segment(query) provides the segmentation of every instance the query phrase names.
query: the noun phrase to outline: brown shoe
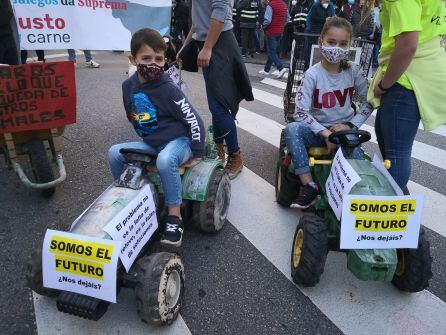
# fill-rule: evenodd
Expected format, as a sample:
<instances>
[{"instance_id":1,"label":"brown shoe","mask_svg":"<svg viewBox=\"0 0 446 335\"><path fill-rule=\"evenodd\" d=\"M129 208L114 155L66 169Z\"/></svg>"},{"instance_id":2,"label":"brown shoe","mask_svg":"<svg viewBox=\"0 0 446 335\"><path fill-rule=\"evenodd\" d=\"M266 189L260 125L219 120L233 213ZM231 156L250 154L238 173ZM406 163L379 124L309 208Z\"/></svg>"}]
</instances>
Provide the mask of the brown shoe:
<instances>
[{"instance_id":1,"label":"brown shoe","mask_svg":"<svg viewBox=\"0 0 446 335\"><path fill-rule=\"evenodd\" d=\"M225 170L227 172L230 179L234 179L241 171L243 167L243 162L242 157L240 151L237 152L228 154L228 161L226 165Z\"/></svg>"},{"instance_id":2,"label":"brown shoe","mask_svg":"<svg viewBox=\"0 0 446 335\"><path fill-rule=\"evenodd\" d=\"M223 161L223 164L225 161L225 153L224 144L222 143L216 143L216 148L218 157Z\"/></svg>"}]
</instances>

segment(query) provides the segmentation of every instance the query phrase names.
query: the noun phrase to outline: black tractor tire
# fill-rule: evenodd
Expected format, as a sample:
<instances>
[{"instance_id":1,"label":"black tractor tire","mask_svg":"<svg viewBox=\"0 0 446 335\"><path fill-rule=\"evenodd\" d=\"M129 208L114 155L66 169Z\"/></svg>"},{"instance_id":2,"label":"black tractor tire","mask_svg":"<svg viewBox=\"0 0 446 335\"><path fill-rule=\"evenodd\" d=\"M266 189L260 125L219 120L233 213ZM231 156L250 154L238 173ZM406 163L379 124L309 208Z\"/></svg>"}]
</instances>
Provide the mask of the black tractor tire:
<instances>
[{"instance_id":1,"label":"black tractor tire","mask_svg":"<svg viewBox=\"0 0 446 335\"><path fill-rule=\"evenodd\" d=\"M31 254L31 256L27 265L26 276L27 286L33 291L38 294L49 297L55 297L59 295L59 291L52 289L43 287L42 257L42 253L40 248Z\"/></svg>"},{"instance_id":2,"label":"black tractor tire","mask_svg":"<svg viewBox=\"0 0 446 335\"><path fill-rule=\"evenodd\" d=\"M180 257L176 254L166 252L162 252L140 258L136 264L137 278L137 283L135 287L135 292L137 304L137 312L142 321L154 326L162 326L171 324L177 318L183 303L185 274L184 271L184 266Z\"/></svg>"},{"instance_id":3,"label":"black tractor tire","mask_svg":"<svg viewBox=\"0 0 446 335\"><path fill-rule=\"evenodd\" d=\"M46 183L54 180L54 176L51 164L48 158L46 150L43 141L35 139L26 143L27 150L36 183ZM46 198L51 197L55 191L55 187L40 190L41 195Z\"/></svg>"},{"instance_id":4,"label":"black tractor tire","mask_svg":"<svg viewBox=\"0 0 446 335\"><path fill-rule=\"evenodd\" d=\"M231 184L228 176L221 168L213 172L209 186L206 199L202 202L195 201L193 204L192 214L193 216L192 220L196 228L206 233L217 233L222 229L225 223L229 208L231 193Z\"/></svg>"},{"instance_id":5,"label":"black tractor tire","mask_svg":"<svg viewBox=\"0 0 446 335\"><path fill-rule=\"evenodd\" d=\"M288 171L288 167L283 165L282 160L278 160L276 167L276 175L275 190L276 200L278 204L285 207L289 207L294 199L298 196L300 186L301 186L300 180L298 176Z\"/></svg>"},{"instance_id":6,"label":"black tractor tire","mask_svg":"<svg viewBox=\"0 0 446 335\"><path fill-rule=\"evenodd\" d=\"M425 236L424 228L421 228L419 237L418 248L416 249L397 249L398 262L396 271L392 280L393 285L402 291L411 292L419 292L425 289L429 286L429 281L432 276L431 265L432 267L432 258L430 252L430 245Z\"/></svg>"},{"instance_id":7,"label":"black tractor tire","mask_svg":"<svg viewBox=\"0 0 446 335\"><path fill-rule=\"evenodd\" d=\"M293 240L293 244L291 256L291 275L294 283L306 287L313 287L318 283L323 272L328 251L328 242L327 227L324 219L313 215L304 215L300 220L296 228L296 232Z\"/></svg>"}]
</instances>

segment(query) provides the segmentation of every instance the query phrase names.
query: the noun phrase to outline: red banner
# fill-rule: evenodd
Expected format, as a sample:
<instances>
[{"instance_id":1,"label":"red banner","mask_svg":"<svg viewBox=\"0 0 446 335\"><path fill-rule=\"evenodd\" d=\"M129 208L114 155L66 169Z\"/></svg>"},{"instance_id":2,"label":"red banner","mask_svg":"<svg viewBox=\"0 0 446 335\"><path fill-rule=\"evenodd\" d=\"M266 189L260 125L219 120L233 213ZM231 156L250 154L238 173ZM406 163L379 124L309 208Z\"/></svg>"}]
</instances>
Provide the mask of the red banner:
<instances>
[{"instance_id":1,"label":"red banner","mask_svg":"<svg viewBox=\"0 0 446 335\"><path fill-rule=\"evenodd\" d=\"M15 66L0 66L0 134L5 133L53 128L58 127L76 122L76 88L73 62L54 62L52 63L37 63Z\"/></svg>"}]
</instances>

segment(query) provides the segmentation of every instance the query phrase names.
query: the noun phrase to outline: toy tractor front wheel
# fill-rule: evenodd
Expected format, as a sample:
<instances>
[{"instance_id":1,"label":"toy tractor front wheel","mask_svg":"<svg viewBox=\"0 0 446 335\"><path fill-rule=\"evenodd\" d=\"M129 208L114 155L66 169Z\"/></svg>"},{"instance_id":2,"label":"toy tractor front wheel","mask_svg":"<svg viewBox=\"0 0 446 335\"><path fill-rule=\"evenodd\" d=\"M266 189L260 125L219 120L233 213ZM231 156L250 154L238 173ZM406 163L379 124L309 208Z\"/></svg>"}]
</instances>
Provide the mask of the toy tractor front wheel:
<instances>
[{"instance_id":1,"label":"toy tractor front wheel","mask_svg":"<svg viewBox=\"0 0 446 335\"><path fill-rule=\"evenodd\" d=\"M208 233L215 233L221 230L226 220L229 208L231 192L231 184L228 175L223 170L219 169L214 171L209 185L206 199L202 202L194 202L192 211L193 213L193 221L196 227L202 231Z\"/></svg>"},{"instance_id":2,"label":"toy tractor front wheel","mask_svg":"<svg viewBox=\"0 0 446 335\"><path fill-rule=\"evenodd\" d=\"M432 276L431 266L432 264L432 258L430 254L429 243L426 239L424 229L421 228L419 237L418 248L416 249L398 249L397 252L398 261L396 270L392 282L399 290L410 292L418 292L426 289L429 285L429 281Z\"/></svg>"},{"instance_id":3,"label":"toy tractor front wheel","mask_svg":"<svg viewBox=\"0 0 446 335\"><path fill-rule=\"evenodd\" d=\"M294 237L291 258L291 275L294 283L307 287L315 286L319 281L324 269L328 247L328 242L327 227L323 218L312 215L305 215L300 220Z\"/></svg>"},{"instance_id":4,"label":"toy tractor front wheel","mask_svg":"<svg viewBox=\"0 0 446 335\"><path fill-rule=\"evenodd\" d=\"M183 301L185 273L184 272L184 266L181 259L178 255L166 252L162 252L143 257L137 262L137 283L135 289L137 304L137 312L142 321L155 326L161 326L171 324L177 317L182 306Z\"/></svg>"},{"instance_id":5,"label":"toy tractor front wheel","mask_svg":"<svg viewBox=\"0 0 446 335\"><path fill-rule=\"evenodd\" d=\"M58 295L59 291L52 289L43 287L42 257L42 253L40 248L32 253L31 257L27 266L26 277L27 284L30 289L38 294L49 297L54 297Z\"/></svg>"}]
</instances>

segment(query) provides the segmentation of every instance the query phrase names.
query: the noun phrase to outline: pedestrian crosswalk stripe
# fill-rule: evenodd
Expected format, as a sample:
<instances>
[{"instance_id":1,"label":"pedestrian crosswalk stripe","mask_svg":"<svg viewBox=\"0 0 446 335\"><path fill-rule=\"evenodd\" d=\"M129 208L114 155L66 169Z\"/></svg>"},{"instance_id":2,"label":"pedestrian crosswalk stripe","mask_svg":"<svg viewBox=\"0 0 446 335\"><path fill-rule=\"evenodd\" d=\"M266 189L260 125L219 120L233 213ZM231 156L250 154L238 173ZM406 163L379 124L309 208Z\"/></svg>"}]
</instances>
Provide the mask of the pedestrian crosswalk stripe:
<instances>
[{"instance_id":1,"label":"pedestrian crosswalk stripe","mask_svg":"<svg viewBox=\"0 0 446 335\"><path fill-rule=\"evenodd\" d=\"M166 327L152 327L141 321L136 312L136 302L133 290L129 289L122 289L118 296L116 304L111 304L106 314L98 321L92 321L59 312L56 306L56 302L54 298L46 298L33 293L34 299L34 306L36 318L37 332L40 335L59 335L63 333L65 335L98 335L121 334L144 335L142 334L161 335L192 335L181 316L171 325Z\"/></svg>"},{"instance_id":2,"label":"pedestrian crosswalk stripe","mask_svg":"<svg viewBox=\"0 0 446 335\"><path fill-rule=\"evenodd\" d=\"M415 326L418 334L444 334L444 315L446 315L446 303L427 290L415 294L404 294L400 292L389 283L383 282L364 282L357 279L347 270L345 256L341 253L332 252L328 255L324 273L319 284L314 288L299 288L332 322L346 334L408 334L407 321ZM296 225L300 216L298 211L282 208L275 202L274 187L245 167L243 171L232 183L232 195L228 219L261 253L290 280L290 259L292 243Z\"/></svg>"},{"instance_id":3,"label":"pedestrian crosswalk stripe","mask_svg":"<svg viewBox=\"0 0 446 335\"><path fill-rule=\"evenodd\" d=\"M412 150L412 157L420 160L443 169L446 165L446 151L443 150L430 145L428 145L418 141L414 141L414 144ZM284 104L278 100L279 96L276 95L276 98L273 98L271 93L265 92L259 92L262 90L256 89L254 94L256 99L260 101L275 107L282 109ZM365 124L360 128L369 131L372 135L372 142L377 143L374 128Z\"/></svg>"},{"instance_id":4,"label":"pedestrian crosswalk stripe","mask_svg":"<svg viewBox=\"0 0 446 335\"><path fill-rule=\"evenodd\" d=\"M276 87L277 88L282 89L286 89L287 83L282 81L276 80L269 78L264 78L261 82L261 83Z\"/></svg>"},{"instance_id":5,"label":"pedestrian crosswalk stripe","mask_svg":"<svg viewBox=\"0 0 446 335\"><path fill-rule=\"evenodd\" d=\"M425 195L425 206L422 219L423 225L443 236L446 236L446 225L443 224L446 222L446 208L440 204L446 204L446 196L413 182L409 182L408 186L412 193L417 193ZM241 108L237 116L239 123L237 124L239 128L243 129L268 143L278 148L282 125L270 119L252 112L244 108Z\"/></svg>"}]
</instances>

